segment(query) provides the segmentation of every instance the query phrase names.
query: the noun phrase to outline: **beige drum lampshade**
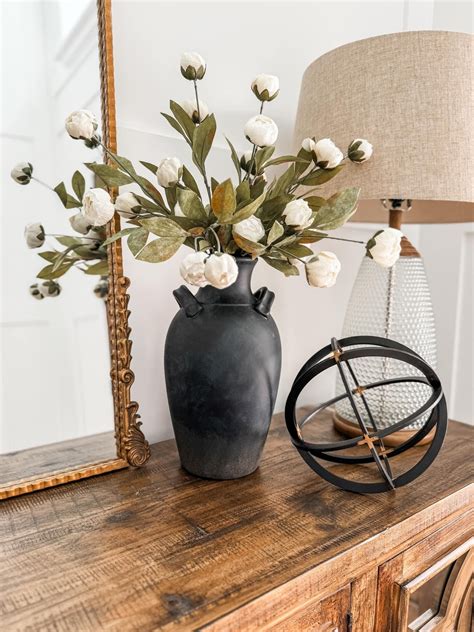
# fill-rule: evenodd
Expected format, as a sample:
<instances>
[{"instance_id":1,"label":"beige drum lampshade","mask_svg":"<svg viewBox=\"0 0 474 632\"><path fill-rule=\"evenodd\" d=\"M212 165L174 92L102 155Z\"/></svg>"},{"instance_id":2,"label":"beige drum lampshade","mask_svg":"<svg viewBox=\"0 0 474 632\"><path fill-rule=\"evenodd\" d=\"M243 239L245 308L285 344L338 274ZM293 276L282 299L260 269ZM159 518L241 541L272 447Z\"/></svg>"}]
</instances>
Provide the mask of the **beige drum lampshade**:
<instances>
[{"instance_id":1,"label":"beige drum lampshade","mask_svg":"<svg viewBox=\"0 0 474 632\"><path fill-rule=\"evenodd\" d=\"M333 190L356 184L361 187L361 203L352 221L382 222L386 218L380 199L412 199L412 211L404 214L404 222L427 223L472 221L474 210L474 74L473 37L467 34L451 32L421 31L384 35L355 42L336 49L320 57L308 67L303 77L295 129L295 145L299 146L305 137L331 138L344 152L353 138L366 138L374 145L373 158L365 164L348 166L330 183Z\"/></svg>"}]
</instances>

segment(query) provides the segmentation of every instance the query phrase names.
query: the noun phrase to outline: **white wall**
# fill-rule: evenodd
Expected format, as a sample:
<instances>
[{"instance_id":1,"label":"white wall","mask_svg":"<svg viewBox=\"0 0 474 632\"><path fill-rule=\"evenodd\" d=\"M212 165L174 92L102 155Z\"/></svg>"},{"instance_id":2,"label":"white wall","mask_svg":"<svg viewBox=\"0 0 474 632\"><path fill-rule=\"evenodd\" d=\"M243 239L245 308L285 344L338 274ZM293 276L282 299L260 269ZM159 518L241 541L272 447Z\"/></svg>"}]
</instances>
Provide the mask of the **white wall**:
<instances>
[{"instance_id":1,"label":"white wall","mask_svg":"<svg viewBox=\"0 0 474 632\"><path fill-rule=\"evenodd\" d=\"M431 2L399 2L148 2L114 1L113 13L119 152L131 158L147 160L155 163L165 156L175 155L190 163L187 147L160 115L170 98L178 101L191 97L192 85L180 76L179 55L183 50L197 50L208 60L208 71L200 86L202 97L217 115L218 132L208 169L219 179L232 174L232 167L223 136L224 131L241 151L250 148L242 134L243 125L256 111L258 104L249 89L250 82L259 71L277 74L282 82L280 95L266 110L277 122L281 130L277 150L285 153L290 147L301 77L306 66L317 57L335 47L362 38L396 31L438 28L465 30L469 24L469 3L458 3L450 10L447 3ZM294 375L310 354L328 342L331 336L340 334L346 304L363 253L359 246L332 242L331 247L342 260L343 269L336 287L326 290L310 289L302 278L286 279L262 262L257 267L254 286L267 285L277 293L273 314L279 326L283 343L283 367L277 410L282 408ZM126 254L126 273L132 279L131 294L133 353L133 369L137 377L132 394L139 402L146 435L152 442L172 435L163 377L163 348L167 327L177 309L171 291L180 284L178 269L180 255L160 266L136 262ZM373 232L370 226L353 225L339 232L341 236L365 239ZM331 394L334 383L329 379L312 391L311 397L322 399ZM407 227L406 232L415 244L419 243L420 229Z\"/></svg>"}]
</instances>

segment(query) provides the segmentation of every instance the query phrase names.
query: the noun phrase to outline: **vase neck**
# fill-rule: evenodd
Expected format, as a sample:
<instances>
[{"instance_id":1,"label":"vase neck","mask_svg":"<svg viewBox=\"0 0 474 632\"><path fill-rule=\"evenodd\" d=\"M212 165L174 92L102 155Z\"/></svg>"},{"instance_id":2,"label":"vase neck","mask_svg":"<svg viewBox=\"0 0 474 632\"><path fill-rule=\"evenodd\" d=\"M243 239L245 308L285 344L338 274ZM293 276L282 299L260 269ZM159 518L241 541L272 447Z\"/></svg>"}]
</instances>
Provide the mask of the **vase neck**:
<instances>
[{"instance_id":1,"label":"vase neck","mask_svg":"<svg viewBox=\"0 0 474 632\"><path fill-rule=\"evenodd\" d=\"M250 304L254 299L251 288L251 277L257 261L245 258L236 258L239 273L235 282L230 286L222 290L215 288L210 285L199 289L196 295L197 300L201 303L241 304Z\"/></svg>"}]
</instances>

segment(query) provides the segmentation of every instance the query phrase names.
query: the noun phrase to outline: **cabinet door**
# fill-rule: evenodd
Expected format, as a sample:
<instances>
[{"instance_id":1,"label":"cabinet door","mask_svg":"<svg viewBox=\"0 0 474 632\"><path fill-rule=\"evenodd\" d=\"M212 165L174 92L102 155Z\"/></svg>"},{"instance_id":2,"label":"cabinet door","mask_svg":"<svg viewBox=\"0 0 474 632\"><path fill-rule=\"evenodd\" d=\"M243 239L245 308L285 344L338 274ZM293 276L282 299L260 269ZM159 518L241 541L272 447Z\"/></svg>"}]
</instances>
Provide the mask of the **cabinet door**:
<instances>
[{"instance_id":1,"label":"cabinet door","mask_svg":"<svg viewBox=\"0 0 474 632\"><path fill-rule=\"evenodd\" d=\"M274 624L265 630L284 632L350 632L350 611L351 589L349 585L318 603L313 602L294 612L287 618Z\"/></svg>"},{"instance_id":2,"label":"cabinet door","mask_svg":"<svg viewBox=\"0 0 474 632\"><path fill-rule=\"evenodd\" d=\"M386 563L379 570L378 596L376 626L376 632L471 632L474 556L474 538L467 538L472 528L471 516L466 515L455 523L448 525Z\"/></svg>"}]
</instances>

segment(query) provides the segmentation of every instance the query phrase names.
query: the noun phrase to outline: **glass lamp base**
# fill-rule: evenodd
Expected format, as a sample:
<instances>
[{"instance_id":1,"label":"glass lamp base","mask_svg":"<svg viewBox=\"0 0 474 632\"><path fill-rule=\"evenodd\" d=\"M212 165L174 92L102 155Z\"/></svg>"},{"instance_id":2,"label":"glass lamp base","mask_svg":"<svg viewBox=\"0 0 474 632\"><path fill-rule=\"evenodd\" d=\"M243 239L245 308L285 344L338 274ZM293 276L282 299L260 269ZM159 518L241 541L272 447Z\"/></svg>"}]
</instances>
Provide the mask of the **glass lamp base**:
<instances>
[{"instance_id":1,"label":"glass lamp base","mask_svg":"<svg viewBox=\"0 0 474 632\"><path fill-rule=\"evenodd\" d=\"M436 370L436 338L434 317L429 288L422 259L418 256L402 256L392 268L383 268L368 257L364 257L352 291L344 322L342 336L369 335L385 337L400 342L417 352L432 368ZM418 382L385 385L366 392L366 396L378 428L387 428L421 407L429 396L429 387ZM387 379L420 375L413 367L409 369L396 360L384 358L361 358L352 364L361 385ZM349 401L346 397L335 405L335 416L340 430L349 434L351 426L358 428L357 421ZM427 419L427 414L401 432L403 440L409 438L408 434L420 428ZM335 387L337 396L345 391L339 376Z\"/></svg>"}]
</instances>

